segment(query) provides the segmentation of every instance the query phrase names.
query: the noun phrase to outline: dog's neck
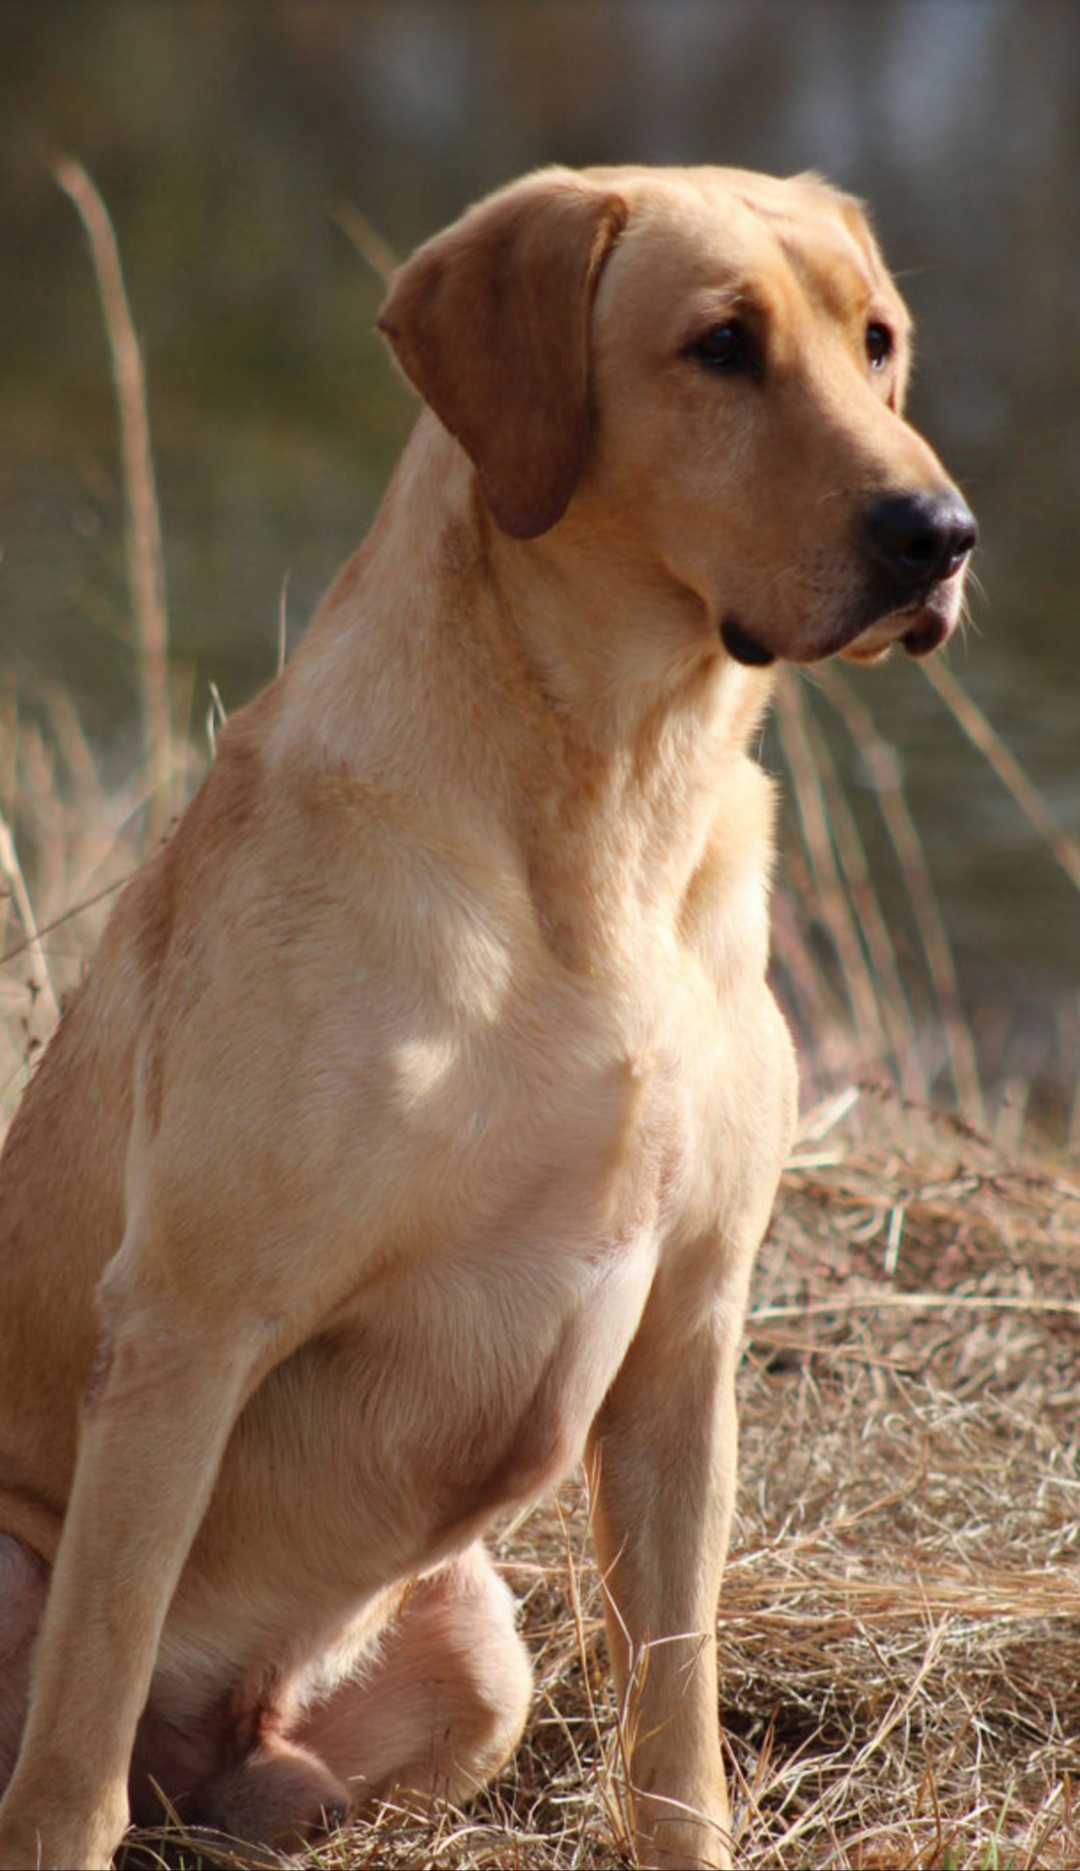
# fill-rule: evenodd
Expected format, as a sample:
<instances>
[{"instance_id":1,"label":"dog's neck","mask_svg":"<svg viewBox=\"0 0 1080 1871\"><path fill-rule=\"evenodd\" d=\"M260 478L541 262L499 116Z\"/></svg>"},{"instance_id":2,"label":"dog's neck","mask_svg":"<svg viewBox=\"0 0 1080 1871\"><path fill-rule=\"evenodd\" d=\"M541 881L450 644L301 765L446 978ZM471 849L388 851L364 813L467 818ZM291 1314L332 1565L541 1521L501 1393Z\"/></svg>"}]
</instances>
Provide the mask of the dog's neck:
<instances>
[{"instance_id":1,"label":"dog's neck","mask_svg":"<svg viewBox=\"0 0 1080 1871\"><path fill-rule=\"evenodd\" d=\"M331 589L290 672L320 699L302 718L321 722L320 760L390 792L415 793L415 772L446 771L446 792L430 791L423 805L433 827L445 813L457 831L471 819L489 837L492 819L516 847L541 919L556 944L579 961L645 915L678 916L736 768L745 789L746 750L767 706L772 679L731 662L690 595L575 518L574 507L550 534L533 541L510 540L492 523L465 455L428 414L419 423L368 539ZM771 813L764 798L738 868L765 871L768 860Z\"/></svg>"}]
</instances>

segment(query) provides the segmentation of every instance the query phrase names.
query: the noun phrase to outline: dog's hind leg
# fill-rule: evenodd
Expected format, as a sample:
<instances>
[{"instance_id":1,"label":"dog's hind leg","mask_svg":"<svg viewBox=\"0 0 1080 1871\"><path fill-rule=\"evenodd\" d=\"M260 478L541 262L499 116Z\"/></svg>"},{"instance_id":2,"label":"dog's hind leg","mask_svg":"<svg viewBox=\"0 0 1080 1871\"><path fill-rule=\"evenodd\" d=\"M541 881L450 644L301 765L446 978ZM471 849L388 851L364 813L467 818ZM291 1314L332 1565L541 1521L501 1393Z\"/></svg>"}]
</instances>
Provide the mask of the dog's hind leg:
<instances>
[{"instance_id":1,"label":"dog's hind leg","mask_svg":"<svg viewBox=\"0 0 1080 1871\"><path fill-rule=\"evenodd\" d=\"M45 1565L25 1543L14 1536L0 1533L0 1794L4 1790L12 1771L22 1736L28 1702L33 1647L48 1588L48 1574Z\"/></svg>"},{"instance_id":2,"label":"dog's hind leg","mask_svg":"<svg viewBox=\"0 0 1080 1871\"><path fill-rule=\"evenodd\" d=\"M479 1543L414 1586L384 1634L377 1655L304 1715L293 1730L293 1739L310 1748L353 1789L355 1805L393 1794L429 1801L434 1797L462 1801L487 1783L512 1754L524 1727L531 1697L532 1671L514 1620L514 1601Z\"/></svg>"},{"instance_id":3,"label":"dog's hind leg","mask_svg":"<svg viewBox=\"0 0 1080 1871\"><path fill-rule=\"evenodd\" d=\"M151 1782L161 1786L187 1822L210 1826L232 1837L286 1849L318 1838L348 1816L391 1794L425 1804L438 1795L460 1802L496 1774L520 1737L530 1701L531 1671L514 1623L514 1601L479 1544L410 1588L372 1650L370 1615L361 1618L355 1635L360 1662L324 1699L291 1721L270 1701L243 1716L234 1711L219 1722L217 1766L199 1758L199 1735L180 1735L144 1716L136 1758L135 1816L148 1824L154 1817Z\"/></svg>"}]
</instances>

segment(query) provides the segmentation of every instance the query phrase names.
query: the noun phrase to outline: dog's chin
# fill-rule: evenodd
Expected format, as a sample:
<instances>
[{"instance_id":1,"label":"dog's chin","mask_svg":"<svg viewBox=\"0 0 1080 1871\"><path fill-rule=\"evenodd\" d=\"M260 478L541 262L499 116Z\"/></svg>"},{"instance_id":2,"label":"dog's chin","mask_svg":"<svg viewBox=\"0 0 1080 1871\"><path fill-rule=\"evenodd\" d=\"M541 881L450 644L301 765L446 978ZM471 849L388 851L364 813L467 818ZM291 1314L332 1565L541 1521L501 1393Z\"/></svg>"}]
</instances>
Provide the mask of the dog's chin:
<instances>
[{"instance_id":1,"label":"dog's chin","mask_svg":"<svg viewBox=\"0 0 1080 1871\"><path fill-rule=\"evenodd\" d=\"M952 609L931 603L893 614L877 621L859 633L837 652L843 660L863 664L881 663L897 645L914 659L921 659L933 653L945 643L952 632L956 619Z\"/></svg>"},{"instance_id":2,"label":"dog's chin","mask_svg":"<svg viewBox=\"0 0 1080 1871\"><path fill-rule=\"evenodd\" d=\"M789 641L776 645L765 640L765 634L748 628L742 619L730 615L721 622L719 635L730 657L746 668L764 669L781 659L805 665L835 657L858 664L874 664L883 661L898 644L912 659L924 658L943 646L955 627L960 610L958 593L944 584L919 601L900 609L869 616L857 615L827 635L808 627L802 635L789 632Z\"/></svg>"}]
</instances>

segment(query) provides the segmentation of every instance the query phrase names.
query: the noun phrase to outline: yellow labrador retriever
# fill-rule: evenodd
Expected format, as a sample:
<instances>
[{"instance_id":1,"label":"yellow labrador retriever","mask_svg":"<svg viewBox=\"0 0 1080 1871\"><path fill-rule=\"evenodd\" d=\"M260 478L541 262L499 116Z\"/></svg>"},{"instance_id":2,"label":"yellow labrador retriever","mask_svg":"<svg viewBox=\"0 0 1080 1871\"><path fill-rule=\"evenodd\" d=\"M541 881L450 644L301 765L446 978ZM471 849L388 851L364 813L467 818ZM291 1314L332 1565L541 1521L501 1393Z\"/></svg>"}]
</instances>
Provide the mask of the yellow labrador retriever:
<instances>
[{"instance_id":1,"label":"yellow labrador retriever","mask_svg":"<svg viewBox=\"0 0 1080 1871\"><path fill-rule=\"evenodd\" d=\"M311 1836L390 1789L465 1796L507 1759L526 1720L530 1678L508 1595L480 1544L493 1514L541 1493L588 1453L616 1685L635 1694L630 1765L638 1852L644 1864L720 1865L731 1853L717 1714L715 1618L736 1473L733 1381L749 1274L792 1133L796 1083L788 1037L765 983L772 789L750 757L777 661L932 650L956 623L975 523L932 451L902 419L909 323L857 205L820 182L708 169L543 171L492 196L418 251L394 280L379 325L426 405L369 537L329 592L294 663L227 728L211 773L174 836L127 889L11 1129L0 1172L0 1787L0 1864L104 1867L131 1816L152 1818L156 1787L189 1819L278 1844Z\"/></svg>"}]
</instances>

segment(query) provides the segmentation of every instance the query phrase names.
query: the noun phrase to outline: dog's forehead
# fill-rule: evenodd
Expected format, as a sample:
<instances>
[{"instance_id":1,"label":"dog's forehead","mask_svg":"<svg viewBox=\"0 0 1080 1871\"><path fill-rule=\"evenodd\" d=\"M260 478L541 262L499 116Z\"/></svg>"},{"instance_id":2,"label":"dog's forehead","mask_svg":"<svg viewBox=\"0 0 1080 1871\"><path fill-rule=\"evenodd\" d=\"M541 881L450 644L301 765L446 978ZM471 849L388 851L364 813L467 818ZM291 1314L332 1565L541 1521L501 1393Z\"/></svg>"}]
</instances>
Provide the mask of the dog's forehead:
<instances>
[{"instance_id":1,"label":"dog's forehead","mask_svg":"<svg viewBox=\"0 0 1080 1871\"><path fill-rule=\"evenodd\" d=\"M617 250L614 287L633 296L662 284L676 293L760 294L765 297L796 284L834 317L863 312L875 302L903 325L907 317L858 203L811 175L782 179L742 170L705 167L681 170L593 170L594 178L618 190L628 204L628 221Z\"/></svg>"}]
</instances>

